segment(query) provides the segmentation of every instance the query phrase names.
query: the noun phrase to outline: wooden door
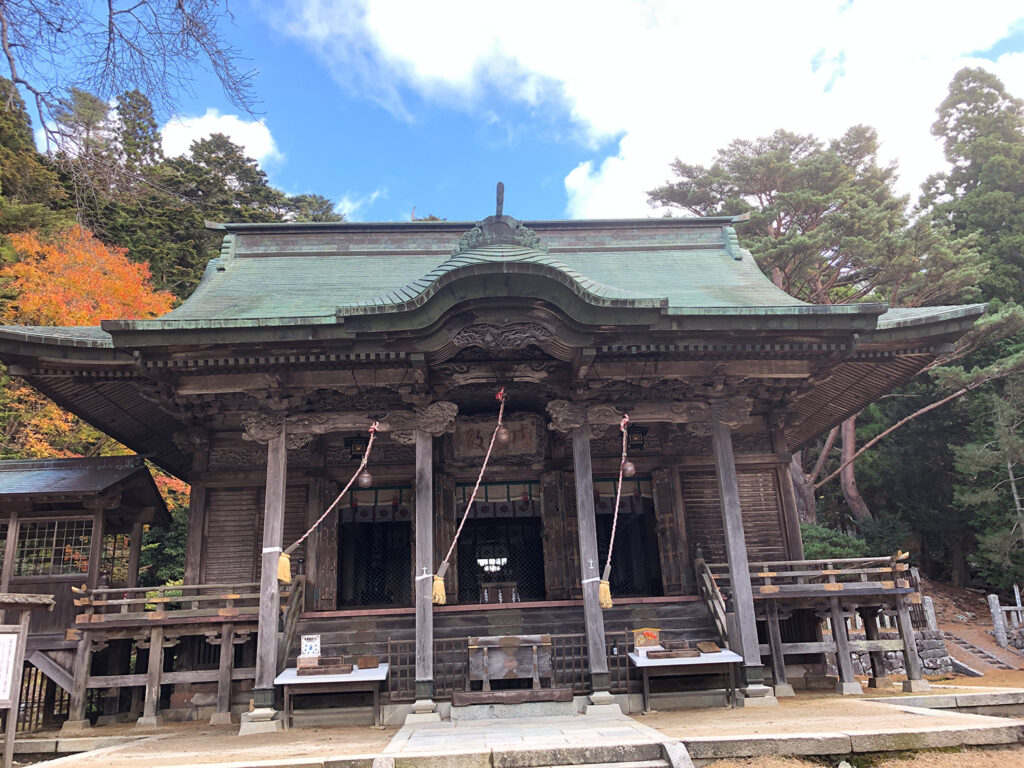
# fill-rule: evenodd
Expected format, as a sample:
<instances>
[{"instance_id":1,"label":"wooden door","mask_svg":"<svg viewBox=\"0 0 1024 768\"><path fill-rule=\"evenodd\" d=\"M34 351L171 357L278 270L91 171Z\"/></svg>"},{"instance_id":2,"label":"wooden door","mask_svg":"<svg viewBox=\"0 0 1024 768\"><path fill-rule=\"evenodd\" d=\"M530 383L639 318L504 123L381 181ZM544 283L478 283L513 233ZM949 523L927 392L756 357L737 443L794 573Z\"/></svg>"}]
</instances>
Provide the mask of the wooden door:
<instances>
[{"instance_id":1,"label":"wooden door","mask_svg":"<svg viewBox=\"0 0 1024 768\"><path fill-rule=\"evenodd\" d=\"M308 539L309 557L306 570L308 582L308 603L312 610L336 610L337 604L340 512L336 508L313 532ZM336 482L320 478L315 478L310 481L306 520L307 526L312 526L334 500L340 489Z\"/></svg>"},{"instance_id":2,"label":"wooden door","mask_svg":"<svg viewBox=\"0 0 1024 768\"><path fill-rule=\"evenodd\" d=\"M563 506L561 502L562 488L562 473L555 471L541 474L541 510L544 559L545 593L548 600L569 599L570 589L564 562L565 544L565 536L563 514Z\"/></svg>"},{"instance_id":3,"label":"wooden door","mask_svg":"<svg viewBox=\"0 0 1024 768\"><path fill-rule=\"evenodd\" d=\"M565 472L563 476L563 481L561 487L561 502L563 510L564 551L563 562L565 566L566 582L569 586L570 597L574 599L582 599L581 571L578 516L577 509L575 477L574 473Z\"/></svg>"},{"instance_id":4,"label":"wooden door","mask_svg":"<svg viewBox=\"0 0 1024 768\"><path fill-rule=\"evenodd\" d=\"M458 517L464 510L457 509L456 500L456 488L454 480L449 474L434 474L433 490L434 494L434 562L435 574L452 543L459 521ZM445 578L445 587L447 604L456 604L458 600L458 546L453 552Z\"/></svg>"},{"instance_id":5,"label":"wooden door","mask_svg":"<svg viewBox=\"0 0 1024 768\"><path fill-rule=\"evenodd\" d=\"M685 534L682 522L682 513L679 490L678 471L675 467L658 469L652 473L653 494L657 535L664 595L680 595L685 594L688 572L690 567Z\"/></svg>"}]
</instances>

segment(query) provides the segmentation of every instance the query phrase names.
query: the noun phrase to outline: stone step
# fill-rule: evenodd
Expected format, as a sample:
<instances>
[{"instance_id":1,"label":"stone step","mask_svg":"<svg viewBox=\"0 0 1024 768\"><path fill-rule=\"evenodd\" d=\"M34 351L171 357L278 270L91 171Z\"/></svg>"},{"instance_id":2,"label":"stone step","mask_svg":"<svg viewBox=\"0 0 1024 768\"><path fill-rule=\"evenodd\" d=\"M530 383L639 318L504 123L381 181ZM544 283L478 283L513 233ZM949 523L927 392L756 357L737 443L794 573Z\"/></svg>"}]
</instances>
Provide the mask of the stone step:
<instances>
[{"instance_id":1,"label":"stone step","mask_svg":"<svg viewBox=\"0 0 1024 768\"><path fill-rule=\"evenodd\" d=\"M961 637L946 631L945 638L959 648L973 655L978 658L983 662L998 669L1010 671L1018 669L1020 667L1010 665L1001 658Z\"/></svg>"},{"instance_id":2,"label":"stone step","mask_svg":"<svg viewBox=\"0 0 1024 768\"><path fill-rule=\"evenodd\" d=\"M664 768L668 765L660 743L652 742L569 747L504 750L494 749L492 753L493 768L543 768L567 765L590 768L632 768L639 766L646 768Z\"/></svg>"}]
</instances>

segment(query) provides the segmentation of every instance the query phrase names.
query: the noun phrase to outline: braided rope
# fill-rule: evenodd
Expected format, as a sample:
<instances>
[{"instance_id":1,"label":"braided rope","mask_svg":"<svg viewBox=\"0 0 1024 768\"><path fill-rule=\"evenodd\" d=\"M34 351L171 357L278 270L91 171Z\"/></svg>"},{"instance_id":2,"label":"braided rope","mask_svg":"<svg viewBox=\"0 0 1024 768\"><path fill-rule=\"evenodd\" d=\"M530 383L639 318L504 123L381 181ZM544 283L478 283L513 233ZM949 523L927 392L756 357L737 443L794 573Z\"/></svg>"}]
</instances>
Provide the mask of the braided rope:
<instances>
[{"instance_id":1,"label":"braided rope","mask_svg":"<svg viewBox=\"0 0 1024 768\"><path fill-rule=\"evenodd\" d=\"M496 398L500 403L497 423L494 430L477 479L459 526L454 536L450 547L438 570L440 574L445 571L456 546L459 537L467 520L491 456L498 431L503 425L503 416L506 398L504 385L496 394Z\"/></svg>"},{"instance_id":2,"label":"braided rope","mask_svg":"<svg viewBox=\"0 0 1024 768\"><path fill-rule=\"evenodd\" d=\"M603 576L604 581L608 580L610 573L610 569L619 513L624 469L627 458L627 447L629 416L625 413L620 423L620 429L622 433L622 447L618 480L615 503L612 528L610 536L609 546Z\"/></svg>"},{"instance_id":3,"label":"braided rope","mask_svg":"<svg viewBox=\"0 0 1024 768\"><path fill-rule=\"evenodd\" d=\"M300 538L285 550L285 554L291 555L302 543L334 510L351 487L361 472L365 470L380 422L374 421L368 429L370 436L360 464L353 475L334 501L327 509Z\"/></svg>"}]
</instances>

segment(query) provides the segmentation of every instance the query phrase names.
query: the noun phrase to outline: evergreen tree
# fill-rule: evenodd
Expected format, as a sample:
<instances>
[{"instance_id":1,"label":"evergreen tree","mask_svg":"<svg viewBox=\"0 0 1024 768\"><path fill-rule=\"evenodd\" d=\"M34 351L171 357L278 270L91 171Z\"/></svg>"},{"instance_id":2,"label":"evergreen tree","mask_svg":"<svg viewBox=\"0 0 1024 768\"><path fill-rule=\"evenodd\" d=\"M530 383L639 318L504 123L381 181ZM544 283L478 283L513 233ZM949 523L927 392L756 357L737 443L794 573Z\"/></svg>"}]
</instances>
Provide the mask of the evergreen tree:
<instances>
[{"instance_id":1,"label":"evergreen tree","mask_svg":"<svg viewBox=\"0 0 1024 768\"><path fill-rule=\"evenodd\" d=\"M285 215L287 219L302 222L341 222L345 220L344 215L336 212L332 200L317 194L304 194L288 197L286 201L286 206L289 212Z\"/></svg>"},{"instance_id":2,"label":"evergreen tree","mask_svg":"<svg viewBox=\"0 0 1024 768\"><path fill-rule=\"evenodd\" d=\"M48 233L70 224L71 218L67 195L56 174L47 161L35 148L30 121L23 102L9 80L0 79L0 101L9 100L12 107L0 111L0 262L15 259L15 254L6 235L17 232L40 230Z\"/></svg>"},{"instance_id":3,"label":"evergreen tree","mask_svg":"<svg viewBox=\"0 0 1024 768\"><path fill-rule=\"evenodd\" d=\"M894 192L895 167L878 163L878 137L872 128L855 125L839 138L826 143L814 137L781 131L753 141L737 140L719 152L710 167L673 162L674 181L649 192L651 205L682 208L698 215L749 213L749 221L743 225L744 242L760 265L778 287L808 302L827 304L873 299L908 306L969 299L983 270L977 252L969 239L953 239L945 228L926 219L911 222L906 213L907 200ZM872 522L871 510L857 487L852 460L856 450L856 416L843 424L841 489L853 518L862 526ZM814 483L827 466L836 433L825 438L820 458L813 469L806 466L803 452L795 454L792 474L804 521L815 521Z\"/></svg>"},{"instance_id":4,"label":"evergreen tree","mask_svg":"<svg viewBox=\"0 0 1024 768\"><path fill-rule=\"evenodd\" d=\"M123 169L132 177L137 176L142 170L153 166L163 159L161 138L151 102L146 96L137 90L132 90L118 96L116 109L117 119L114 131L114 139Z\"/></svg>"},{"instance_id":5,"label":"evergreen tree","mask_svg":"<svg viewBox=\"0 0 1024 768\"><path fill-rule=\"evenodd\" d=\"M1008 93L1000 80L983 69L963 69L954 76L949 93L938 109L938 117L931 132L942 139L949 170L929 177L921 203L938 220L948 223L955 232L975 235L990 269L980 285L986 298L996 297L1021 303L1024 296L1024 102Z\"/></svg>"}]
</instances>

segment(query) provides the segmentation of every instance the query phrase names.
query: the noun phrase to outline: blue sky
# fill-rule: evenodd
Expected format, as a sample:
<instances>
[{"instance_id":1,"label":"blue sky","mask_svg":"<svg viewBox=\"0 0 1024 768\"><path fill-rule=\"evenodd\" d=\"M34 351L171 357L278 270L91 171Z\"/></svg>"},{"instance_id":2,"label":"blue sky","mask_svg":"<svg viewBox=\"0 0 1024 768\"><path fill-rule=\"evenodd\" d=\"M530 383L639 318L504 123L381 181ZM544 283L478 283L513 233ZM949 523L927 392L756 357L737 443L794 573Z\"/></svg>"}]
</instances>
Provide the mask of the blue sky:
<instances>
[{"instance_id":1,"label":"blue sky","mask_svg":"<svg viewBox=\"0 0 1024 768\"><path fill-rule=\"evenodd\" d=\"M378 0L239 0L223 30L256 70L257 120L228 105L213 77L199 76L193 94L182 100L179 117L164 129L167 152L182 152L190 140L216 129L230 134L261 162L274 184L290 193L315 192L331 197L352 220L396 220L429 213L453 220L478 220L492 211L495 181L506 182L506 212L523 219L661 215L646 205L645 190L666 180L671 159L707 163L717 149L737 137L753 138L781 127L831 138L858 121L874 125L881 133L883 158L900 162L900 191L913 194L927 174L942 169L941 149L928 130L953 72L963 66L984 66L999 75L1016 94L1024 97L1024 7L1008 2L975 2L965 14L963 3L789 2L783 14L776 3L730 4L728 14L677 2L463 2L414 3Z\"/></svg>"}]
</instances>

